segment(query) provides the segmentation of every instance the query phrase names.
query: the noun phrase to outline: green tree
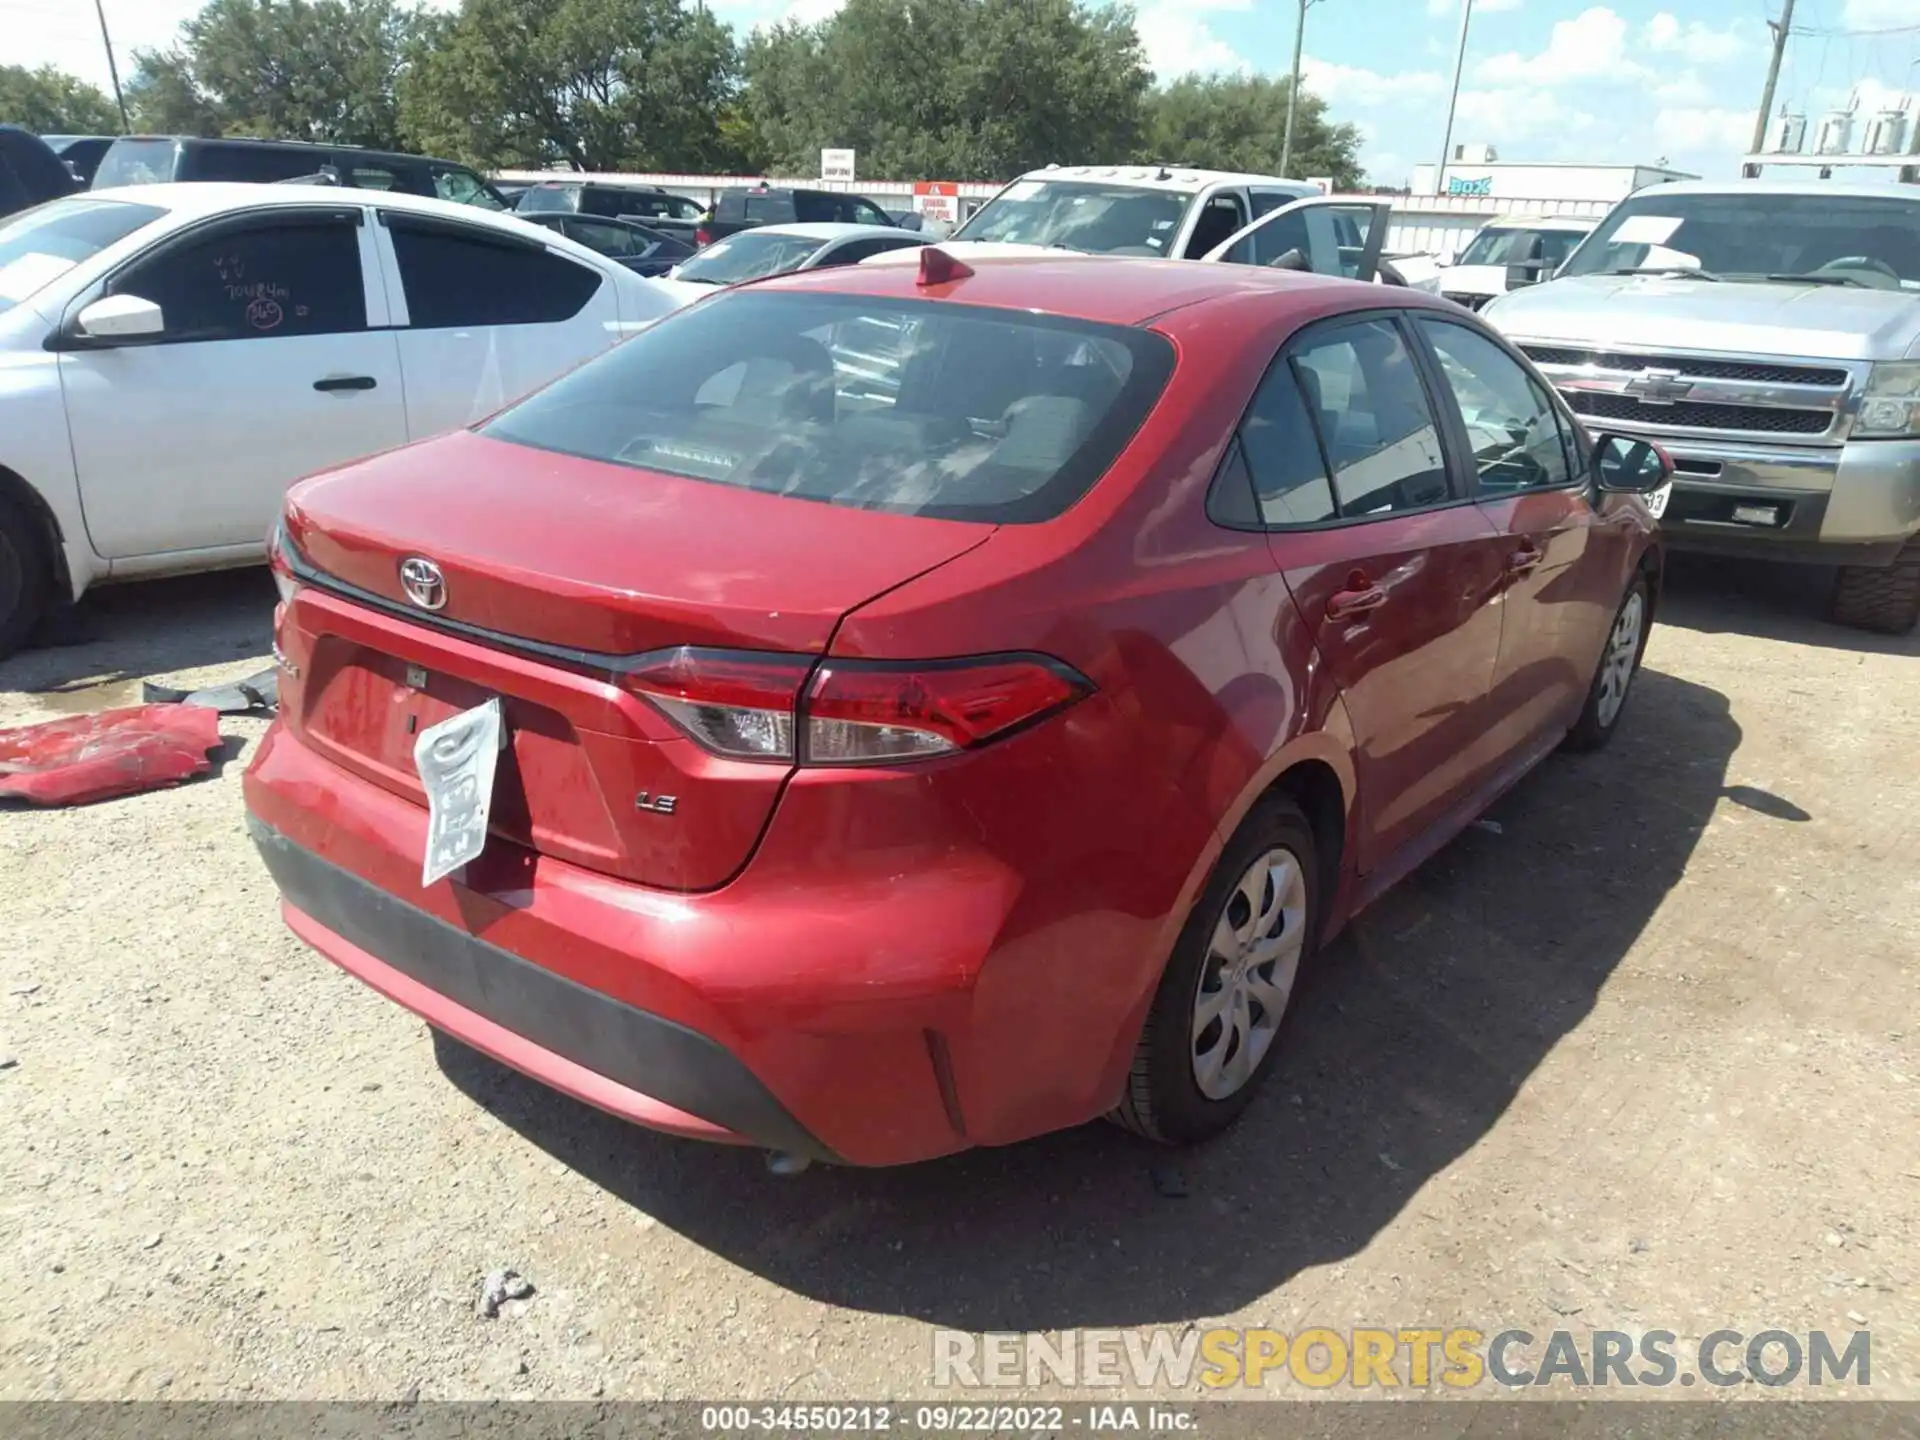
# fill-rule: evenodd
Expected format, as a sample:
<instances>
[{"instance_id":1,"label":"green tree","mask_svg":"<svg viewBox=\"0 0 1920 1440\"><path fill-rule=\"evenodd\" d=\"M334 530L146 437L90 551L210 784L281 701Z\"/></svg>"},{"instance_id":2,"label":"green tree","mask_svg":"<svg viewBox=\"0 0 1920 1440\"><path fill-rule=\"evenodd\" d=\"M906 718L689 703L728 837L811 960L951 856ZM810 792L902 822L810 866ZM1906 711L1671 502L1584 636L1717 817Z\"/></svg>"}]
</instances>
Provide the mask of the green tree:
<instances>
[{"instance_id":1,"label":"green tree","mask_svg":"<svg viewBox=\"0 0 1920 1440\"><path fill-rule=\"evenodd\" d=\"M1142 139L1142 104L1151 80L1129 8L1073 0L849 0L833 17L812 26L789 24L756 33L745 48L745 102L774 168L788 174L813 174L821 147L857 149L861 174L885 178L1006 176L1050 162L1125 162Z\"/></svg>"},{"instance_id":2,"label":"green tree","mask_svg":"<svg viewBox=\"0 0 1920 1440\"><path fill-rule=\"evenodd\" d=\"M459 12L419 30L398 90L405 129L418 146L495 166L565 163L586 170L644 169L699 170L737 159L738 144L723 133L723 117L734 94L737 53L730 30L707 13L671 0L465 0Z\"/></svg>"},{"instance_id":3,"label":"green tree","mask_svg":"<svg viewBox=\"0 0 1920 1440\"><path fill-rule=\"evenodd\" d=\"M1257 76L1211 77L1188 75L1149 95L1146 106L1146 138L1139 157L1144 160L1264 174L1279 174L1290 82ZM1358 154L1362 136L1355 125L1330 123L1323 99L1303 90L1295 127L1289 170L1294 177L1331 176L1337 189L1351 189L1363 179Z\"/></svg>"},{"instance_id":4,"label":"green tree","mask_svg":"<svg viewBox=\"0 0 1920 1440\"><path fill-rule=\"evenodd\" d=\"M0 65L0 123L14 123L38 134L118 134L122 128L120 115L113 101L97 87L49 65L32 71L20 66Z\"/></svg>"},{"instance_id":5,"label":"green tree","mask_svg":"<svg viewBox=\"0 0 1920 1440\"><path fill-rule=\"evenodd\" d=\"M420 23L418 11L395 0L212 0L182 26L178 43L163 52L135 52L136 72L128 93L143 128L166 133L222 134L336 142L391 148L400 141L395 89L411 32Z\"/></svg>"}]
</instances>

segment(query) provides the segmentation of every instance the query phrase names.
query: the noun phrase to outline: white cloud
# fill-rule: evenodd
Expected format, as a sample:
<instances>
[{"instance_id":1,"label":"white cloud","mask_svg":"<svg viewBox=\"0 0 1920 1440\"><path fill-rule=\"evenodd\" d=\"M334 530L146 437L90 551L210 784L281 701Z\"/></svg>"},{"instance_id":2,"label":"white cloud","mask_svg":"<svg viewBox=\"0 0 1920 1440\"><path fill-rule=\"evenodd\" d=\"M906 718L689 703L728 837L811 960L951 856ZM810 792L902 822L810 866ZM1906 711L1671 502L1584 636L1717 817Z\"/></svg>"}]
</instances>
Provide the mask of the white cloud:
<instances>
[{"instance_id":1,"label":"white cloud","mask_svg":"<svg viewBox=\"0 0 1920 1440\"><path fill-rule=\"evenodd\" d=\"M1612 9L1595 6L1553 26L1546 49L1531 57L1512 51L1490 55L1473 68L1476 80L1491 85L1553 85L1572 80L1608 78L1614 79L1637 78L1646 73L1641 66L1627 58L1628 23Z\"/></svg>"},{"instance_id":2,"label":"white cloud","mask_svg":"<svg viewBox=\"0 0 1920 1440\"><path fill-rule=\"evenodd\" d=\"M1846 0L1842 10L1842 24L1848 29L1889 29L1900 26L1920 24L1920 7L1916 7L1915 0Z\"/></svg>"},{"instance_id":3,"label":"white cloud","mask_svg":"<svg viewBox=\"0 0 1920 1440\"><path fill-rule=\"evenodd\" d=\"M1744 154L1751 140L1755 116L1751 109L1712 107L1676 107L1660 109L1654 117L1653 132L1671 152L1718 150Z\"/></svg>"},{"instance_id":4,"label":"white cloud","mask_svg":"<svg viewBox=\"0 0 1920 1440\"><path fill-rule=\"evenodd\" d=\"M1475 15L1513 11L1520 8L1525 0L1476 0L1474 11ZM1460 0L1427 0L1427 12L1431 17L1442 18L1457 15L1460 8Z\"/></svg>"},{"instance_id":5,"label":"white cloud","mask_svg":"<svg viewBox=\"0 0 1920 1440\"><path fill-rule=\"evenodd\" d=\"M1303 87L1331 104L1367 108L1387 106L1444 95L1448 87L1447 78L1436 71L1417 71L1388 74L1306 56L1302 63Z\"/></svg>"},{"instance_id":6,"label":"white cloud","mask_svg":"<svg viewBox=\"0 0 1920 1440\"><path fill-rule=\"evenodd\" d=\"M1659 12L1644 26L1643 37L1648 48L1657 52L1676 55L1688 62L1702 64L1721 64L1744 57L1750 48L1745 26L1738 21L1722 30L1698 21L1683 23L1669 12Z\"/></svg>"},{"instance_id":7,"label":"white cloud","mask_svg":"<svg viewBox=\"0 0 1920 1440\"><path fill-rule=\"evenodd\" d=\"M1163 83L1191 73L1244 72L1251 68L1247 60L1213 32L1204 15L1210 11L1247 9L1252 0L1154 0L1137 8L1136 27L1150 67Z\"/></svg>"}]
</instances>

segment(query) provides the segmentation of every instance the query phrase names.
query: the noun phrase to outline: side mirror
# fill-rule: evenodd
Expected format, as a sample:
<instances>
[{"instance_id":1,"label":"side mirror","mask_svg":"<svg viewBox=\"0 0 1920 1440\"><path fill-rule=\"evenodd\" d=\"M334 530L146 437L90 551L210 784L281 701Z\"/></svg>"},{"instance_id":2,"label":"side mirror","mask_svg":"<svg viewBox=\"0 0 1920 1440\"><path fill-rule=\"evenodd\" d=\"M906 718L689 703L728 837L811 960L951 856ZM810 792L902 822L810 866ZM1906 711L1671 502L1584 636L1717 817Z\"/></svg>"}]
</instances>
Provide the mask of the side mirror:
<instances>
[{"instance_id":1,"label":"side mirror","mask_svg":"<svg viewBox=\"0 0 1920 1440\"><path fill-rule=\"evenodd\" d=\"M1509 290L1540 283L1546 269L1546 262L1539 260L1530 260L1507 265L1506 270L1506 282Z\"/></svg>"},{"instance_id":2,"label":"side mirror","mask_svg":"<svg viewBox=\"0 0 1920 1440\"><path fill-rule=\"evenodd\" d=\"M74 338L83 341L113 342L139 340L158 336L164 332L165 324L161 305L137 295L109 295L93 302L80 311L74 321Z\"/></svg>"},{"instance_id":3,"label":"side mirror","mask_svg":"<svg viewBox=\"0 0 1920 1440\"><path fill-rule=\"evenodd\" d=\"M1304 272L1310 271L1311 265L1307 258L1297 246L1283 253L1268 263L1268 268Z\"/></svg>"},{"instance_id":4,"label":"side mirror","mask_svg":"<svg viewBox=\"0 0 1920 1440\"><path fill-rule=\"evenodd\" d=\"M1664 450L1652 441L1612 434L1600 436L1596 443L1594 456L1602 490L1647 495L1657 492L1672 481L1674 473L1673 462Z\"/></svg>"},{"instance_id":5,"label":"side mirror","mask_svg":"<svg viewBox=\"0 0 1920 1440\"><path fill-rule=\"evenodd\" d=\"M897 228L917 233L923 232L924 223L923 217L917 213L909 212L900 216L895 222Z\"/></svg>"}]
</instances>

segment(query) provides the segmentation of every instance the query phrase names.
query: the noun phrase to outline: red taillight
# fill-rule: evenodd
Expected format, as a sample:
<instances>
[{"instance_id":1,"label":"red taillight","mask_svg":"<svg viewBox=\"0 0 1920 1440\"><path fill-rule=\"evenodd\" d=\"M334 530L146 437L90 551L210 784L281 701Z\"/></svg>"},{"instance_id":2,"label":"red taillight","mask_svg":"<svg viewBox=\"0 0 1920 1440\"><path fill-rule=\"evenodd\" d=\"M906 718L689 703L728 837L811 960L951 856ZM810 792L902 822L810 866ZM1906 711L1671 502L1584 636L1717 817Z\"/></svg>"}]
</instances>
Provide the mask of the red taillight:
<instances>
[{"instance_id":1,"label":"red taillight","mask_svg":"<svg viewBox=\"0 0 1920 1440\"><path fill-rule=\"evenodd\" d=\"M702 225L694 230L694 239L697 247L704 247L712 243L713 239L712 233Z\"/></svg>"},{"instance_id":2,"label":"red taillight","mask_svg":"<svg viewBox=\"0 0 1920 1440\"><path fill-rule=\"evenodd\" d=\"M1063 667L1037 659L997 658L910 668L864 666L829 660L822 665L809 691L806 706L807 761L818 764L854 764L920 758L978 746L1062 708L1087 694L1086 682Z\"/></svg>"},{"instance_id":3,"label":"red taillight","mask_svg":"<svg viewBox=\"0 0 1920 1440\"><path fill-rule=\"evenodd\" d=\"M707 749L729 757L823 765L879 764L930 757L979 746L1052 714L1089 694L1092 686L1070 668L1042 657L1006 656L913 665L830 660L817 663L810 657L704 650L685 647L623 677L627 686L650 700Z\"/></svg>"},{"instance_id":4,"label":"red taillight","mask_svg":"<svg viewBox=\"0 0 1920 1440\"><path fill-rule=\"evenodd\" d=\"M739 758L790 761L794 755L794 715L799 692L813 663L809 657L703 650L685 646L624 677L626 686L647 697L702 745L719 754Z\"/></svg>"}]
</instances>

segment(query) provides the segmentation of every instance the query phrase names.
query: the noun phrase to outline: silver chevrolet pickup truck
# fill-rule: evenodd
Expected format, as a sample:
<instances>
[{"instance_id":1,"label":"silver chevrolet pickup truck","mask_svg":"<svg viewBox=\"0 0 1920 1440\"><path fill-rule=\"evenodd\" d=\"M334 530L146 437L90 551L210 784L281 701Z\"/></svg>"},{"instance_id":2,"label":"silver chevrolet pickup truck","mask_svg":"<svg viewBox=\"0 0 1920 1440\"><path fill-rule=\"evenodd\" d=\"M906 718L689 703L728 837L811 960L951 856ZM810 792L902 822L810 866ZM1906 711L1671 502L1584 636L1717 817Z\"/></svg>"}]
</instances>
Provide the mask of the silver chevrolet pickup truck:
<instances>
[{"instance_id":1,"label":"silver chevrolet pickup truck","mask_svg":"<svg viewBox=\"0 0 1920 1440\"><path fill-rule=\"evenodd\" d=\"M1830 606L1835 621L1864 629L1903 634L1920 621L1920 218L1920 187L1756 181L1674 183L1642 190L1619 204L1548 282L1495 298L1481 313L1529 355L1578 412L1607 429L1655 440L1673 457L1676 483L1662 520L1669 547L1840 566Z\"/></svg>"}]
</instances>

